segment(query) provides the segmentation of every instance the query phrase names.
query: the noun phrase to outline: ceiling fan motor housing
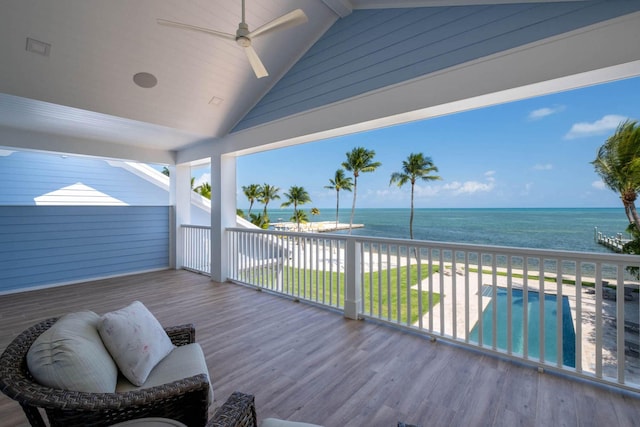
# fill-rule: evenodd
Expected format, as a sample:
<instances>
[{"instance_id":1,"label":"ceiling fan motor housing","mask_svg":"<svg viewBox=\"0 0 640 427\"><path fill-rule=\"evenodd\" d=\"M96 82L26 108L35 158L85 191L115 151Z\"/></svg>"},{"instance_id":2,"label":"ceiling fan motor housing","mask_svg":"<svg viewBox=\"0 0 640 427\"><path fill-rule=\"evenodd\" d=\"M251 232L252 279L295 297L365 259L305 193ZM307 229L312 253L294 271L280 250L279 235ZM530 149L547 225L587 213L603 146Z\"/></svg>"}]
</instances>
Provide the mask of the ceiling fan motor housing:
<instances>
[{"instance_id":1,"label":"ceiling fan motor housing","mask_svg":"<svg viewBox=\"0 0 640 427\"><path fill-rule=\"evenodd\" d=\"M240 22L236 34L236 43L242 47L247 47L251 46L251 40L249 37L249 33L248 25L244 22Z\"/></svg>"}]
</instances>

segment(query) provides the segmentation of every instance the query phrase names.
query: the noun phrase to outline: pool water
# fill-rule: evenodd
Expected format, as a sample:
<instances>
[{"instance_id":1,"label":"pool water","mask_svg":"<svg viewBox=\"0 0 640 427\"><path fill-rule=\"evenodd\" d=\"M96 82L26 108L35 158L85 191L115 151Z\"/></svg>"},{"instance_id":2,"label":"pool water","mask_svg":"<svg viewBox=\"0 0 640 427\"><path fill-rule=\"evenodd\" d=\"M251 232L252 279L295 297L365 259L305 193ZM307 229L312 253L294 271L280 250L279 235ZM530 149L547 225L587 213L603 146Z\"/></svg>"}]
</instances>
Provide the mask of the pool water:
<instances>
[{"instance_id":1,"label":"pool water","mask_svg":"<svg viewBox=\"0 0 640 427\"><path fill-rule=\"evenodd\" d=\"M519 289L512 289L512 353L523 354L524 343L523 314L526 308L528 315L528 353L530 357L540 358L540 294L536 291L528 291L527 307L524 306L523 291ZM544 360L552 363L556 362L558 353L556 345L557 296L544 294ZM563 364L575 368L575 332L568 299L563 295L561 316L562 326L562 350ZM498 287L496 303L497 308L496 347L502 350L507 350L507 313L508 293L506 288ZM482 344L492 346L492 326L494 306L494 301L491 301L484 310L482 316L483 325ZM478 329L478 324L471 331L470 340L480 343Z\"/></svg>"}]
</instances>

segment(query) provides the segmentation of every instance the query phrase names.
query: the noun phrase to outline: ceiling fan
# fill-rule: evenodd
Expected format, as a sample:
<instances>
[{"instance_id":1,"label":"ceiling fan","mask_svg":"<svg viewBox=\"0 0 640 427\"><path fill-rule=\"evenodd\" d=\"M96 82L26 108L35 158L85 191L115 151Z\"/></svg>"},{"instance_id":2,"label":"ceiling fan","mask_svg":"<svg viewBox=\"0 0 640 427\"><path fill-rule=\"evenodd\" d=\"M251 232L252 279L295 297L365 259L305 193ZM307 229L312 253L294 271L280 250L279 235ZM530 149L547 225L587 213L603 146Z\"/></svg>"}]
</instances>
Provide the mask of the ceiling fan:
<instances>
[{"instance_id":1,"label":"ceiling fan","mask_svg":"<svg viewBox=\"0 0 640 427\"><path fill-rule=\"evenodd\" d=\"M205 28L182 23L163 19L157 19L158 24L162 25L175 27L204 33L229 40L235 40L238 45L242 47L258 79L269 75L266 69L252 46L252 39L259 36L275 31L293 27L305 23L308 19L304 12L300 9L294 10L267 23L253 31L249 31L248 25L245 21L245 0L242 0L242 20L239 24L235 34L227 33Z\"/></svg>"}]
</instances>

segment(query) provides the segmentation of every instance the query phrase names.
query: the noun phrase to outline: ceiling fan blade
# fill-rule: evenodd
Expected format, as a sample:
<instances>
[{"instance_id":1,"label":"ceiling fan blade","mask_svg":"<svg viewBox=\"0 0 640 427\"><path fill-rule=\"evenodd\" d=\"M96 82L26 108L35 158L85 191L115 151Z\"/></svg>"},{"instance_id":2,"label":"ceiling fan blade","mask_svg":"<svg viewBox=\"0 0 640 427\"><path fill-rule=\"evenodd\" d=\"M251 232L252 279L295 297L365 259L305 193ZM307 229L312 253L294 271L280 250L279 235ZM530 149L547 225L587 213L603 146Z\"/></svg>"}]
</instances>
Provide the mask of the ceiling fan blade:
<instances>
[{"instance_id":1,"label":"ceiling fan blade","mask_svg":"<svg viewBox=\"0 0 640 427\"><path fill-rule=\"evenodd\" d=\"M301 9L297 9L271 21L251 32L250 31L249 37L255 37L277 30L293 27L307 22L308 19L305 13Z\"/></svg>"},{"instance_id":2,"label":"ceiling fan blade","mask_svg":"<svg viewBox=\"0 0 640 427\"><path fill-rule=\"evenodd\" d=\"M230 40L236 40L236 35L232 34L221 32L205 28L182 23L163 19L157 19L157 23L161 25L174 27L176 28L185 29L197 32L205 33L211 35L223 38Z\"/></svg>"},{"instance_id":3,"label":"ceiling fan blade","mask_svg":"<svg viewBox=\"0 0 640 427\"><path fill-rule=\"evenodd\" d=\"M252 46L244 47L244 51L255 74L257 78L260 78L268 76L268 73Z\"/></svg>"}]
</instances>

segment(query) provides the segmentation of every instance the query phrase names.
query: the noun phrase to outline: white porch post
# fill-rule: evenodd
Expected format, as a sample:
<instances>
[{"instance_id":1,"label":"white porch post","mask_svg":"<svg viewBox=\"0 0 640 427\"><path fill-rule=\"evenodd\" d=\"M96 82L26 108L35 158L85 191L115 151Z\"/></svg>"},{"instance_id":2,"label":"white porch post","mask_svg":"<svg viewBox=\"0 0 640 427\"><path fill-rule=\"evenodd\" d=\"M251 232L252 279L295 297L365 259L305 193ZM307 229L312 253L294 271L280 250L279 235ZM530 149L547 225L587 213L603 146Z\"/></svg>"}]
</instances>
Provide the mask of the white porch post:
<instances>
[{"instance_id":1,"label":"white porch post","mask_svg":"<svg viewBox=\"0 0 640 427\"><path fill-rule=\"evenodd\" d=\"M236 226L236 160L234 156L216 154L211 157L212 196L211 205L211 277L213 281L223 282L229 277L228 272L229 263L228 236L224 229Z\"/></svg>"},{"instance_id":2,"label":"white porch post","mask_svg":"<svg viewBox=\"0 0 640 427\"><path fill-rule=\"evenodd\" d=\"M191 168L189 164L180 164L178 165L169 167L170 175L170 204L173 208L173 220L171 226L171 237L170 264L171 268L178 269L182 268L183 264L184 244L184 238L181 226L183 224L189 224L191 220Z\"/></svg>"},{"instance_id":3,"label":"white porch post","mask_svg":"<svg viewBox=\"0 0 640 427\"><path fill-rule=\"evenodd\" d=\"M345 264L347 268L345 276L345 291L344 316L350 319L358 319L361 303L361 244L354 239L348 239L346 243Z\"/></svg>"}]
</instances>

